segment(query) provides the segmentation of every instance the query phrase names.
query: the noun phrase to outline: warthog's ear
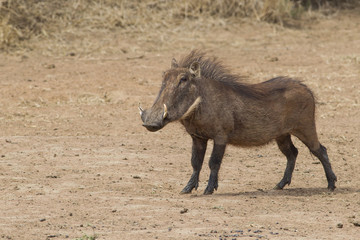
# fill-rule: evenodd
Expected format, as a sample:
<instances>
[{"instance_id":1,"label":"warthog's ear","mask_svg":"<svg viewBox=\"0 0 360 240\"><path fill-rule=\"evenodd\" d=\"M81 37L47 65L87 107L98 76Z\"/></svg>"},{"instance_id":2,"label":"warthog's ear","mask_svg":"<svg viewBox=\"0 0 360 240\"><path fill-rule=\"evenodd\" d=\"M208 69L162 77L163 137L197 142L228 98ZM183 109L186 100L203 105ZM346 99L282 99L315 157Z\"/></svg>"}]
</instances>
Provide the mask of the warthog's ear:
<instances>
[{"instance_id":1,"label":"warthog's ear","mask_svg":"<svg viewBox=\"0 0 360 240\"><path fill-rule=\"evenodd\" d=\"M178 64L175 58L173 58L171 64L171 68L178 68Z\"/></svg>"},{"instance_id":2,"label":"warthog's ear","mask_svg":"<svg viewBox=\"0 0 360 240\"><path fill-rule=\"evenodd\" d=\"M201 72L200 65L198 62L193 62L190 66L189 70L191 74L195 76L195 77L199 77L201 76Z\"/></svg>"}]
</instances>

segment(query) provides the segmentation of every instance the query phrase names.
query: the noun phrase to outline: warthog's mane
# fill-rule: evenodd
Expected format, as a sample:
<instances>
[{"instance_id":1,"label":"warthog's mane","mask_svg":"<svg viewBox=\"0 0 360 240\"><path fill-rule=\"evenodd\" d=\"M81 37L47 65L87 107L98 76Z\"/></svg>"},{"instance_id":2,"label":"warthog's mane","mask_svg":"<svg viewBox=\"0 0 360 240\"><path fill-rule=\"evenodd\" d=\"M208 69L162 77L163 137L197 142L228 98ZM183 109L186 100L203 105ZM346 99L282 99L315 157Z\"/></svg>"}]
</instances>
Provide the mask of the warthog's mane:
<instances>
[{"instance_id":1,"label":"warthog's mane","mask_svg":"<svg viewBox=\"0 0 360 240\"><path fill-rule=\"evenodd\" d=\"M253 98L257 98L258 99L264 97L264 92L260 89L248 84L239 82L245 77L235 74L231 74L229 70L215 57L207 57L205 52L198 50L193 50L188 55L183 57L179 62L179 67L184 68L189 68L193 62L197 62L200 64L201 74L202 78L213 80L221 83L232 89L240 94Z\"/></svg>"},{"instance_id":2,"label":"warthog's mane","mask_svg":"<svg viewBox=\"0 0 360 240\"><path fill-rule=\"evenodd\" d=\"M266 101L267 97L272 96L291 88L301 85L311 94L315 100L315 97L311 90L299 80L293 79L288 77L280 76L266 81L258 84L249 84L241 82L245 77L238 75L229 73L231 72L215 57L208 57L206 53L202 51L198 50L193 50L187 55L182 58L179 62L179 67L184 68L189 68L193 62L197 62L200 64L201 74L201 78L203 78L212 81L216 81L231 89L240 95L254 99ZM297 85L293 84L295 82L299 83Z\"/></svg>"}]
</instances>

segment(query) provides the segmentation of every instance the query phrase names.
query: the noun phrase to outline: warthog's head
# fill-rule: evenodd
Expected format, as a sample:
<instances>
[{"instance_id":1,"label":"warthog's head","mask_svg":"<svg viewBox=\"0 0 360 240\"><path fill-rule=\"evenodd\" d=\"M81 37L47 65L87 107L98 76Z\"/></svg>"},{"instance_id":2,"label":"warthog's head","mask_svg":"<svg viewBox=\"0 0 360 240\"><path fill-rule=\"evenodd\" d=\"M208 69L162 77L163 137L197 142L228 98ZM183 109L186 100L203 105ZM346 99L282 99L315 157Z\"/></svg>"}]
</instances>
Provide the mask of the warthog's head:
<instances>
[{"instance_id":1,"label":"warthog's head","mask_svg":"<svg viewBox=\"0 0 360 240\"><path fill-rule=\"evenodd\" d=\"M143 124L149 131L157 131L164 127L167 123L178 120L187 118L194 111L201 101L198 88L195 80L200 78L200 66L198 62L193 62L189 68L183 68L179 67L175 59L173 59L170 69L165 72L164 71L162 85L160 91L153 105L150 109L144 110L139 106L140 113Z\"/></svg>"}]
</instances>

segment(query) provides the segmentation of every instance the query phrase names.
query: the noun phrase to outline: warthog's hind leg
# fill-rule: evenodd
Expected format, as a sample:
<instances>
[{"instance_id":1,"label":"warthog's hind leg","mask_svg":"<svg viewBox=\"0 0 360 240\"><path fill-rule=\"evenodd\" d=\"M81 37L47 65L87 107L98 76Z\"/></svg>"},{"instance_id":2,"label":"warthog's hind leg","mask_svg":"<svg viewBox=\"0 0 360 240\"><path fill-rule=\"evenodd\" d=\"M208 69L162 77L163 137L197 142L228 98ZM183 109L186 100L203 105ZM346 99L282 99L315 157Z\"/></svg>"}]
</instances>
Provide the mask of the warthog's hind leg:
<instances>
[{"instance_id":1,"label":"warthog's hind leg","mask_svg":"<svg viewBox=\"0 0 360 240\"><path fill-rule=\"evenodd\" d=\"M331 166L327 153L327 151L325 147L321 145L318 139L314 122L313 125L309 127L294 131L294 135L296 136L308 147L312 154L314 154L320 161L325 171L326 176L328 183L328 189L332 191L336 188L335 185L336 180L337 182L337 178L332 169Z\"/></svg>"},{"instance_id":2,"label":"warthog's hind leg","mask_svg":"<svg viewBox=\"0 0 360 240\"><path fill-rule=\"evenodd\" d=\"M283 178L282 179L275 187L274 189L283 189L286 184L290 185L293 171L295 166L296 158L298 154L298 150L297 149L293 144L291 140L291 135L287 134L276 139L278 146L282 153L286 156L287 160L287 163Z\"/></svg>"},{"instance_id":3,"label":"warthog's hind leg","mask_svg":"<svg viewBox=\"0 0 360 240\"><path fill-rule=\"evenodd\" d=\"M337 178L333 171L328 157L326 148L322 145L320 143L320 147L318 150L312 151L311 152L319 159L322 164L325 171L326 176L328 183L328 188L330 191L334 191L335 187L336 189L335 183L337 180Z\"/></svg>"},{"instance_id":4,"label":"warthog's hind leg","mask_svg":"<svg viewBox=\"0 0 360 240\"><path fill-rule=\"evenodd\" d=\"M194 188L196 189L198 188L199 176L202 166L207 145L207 140L199 138L193 136L192 155L191 159L191 163L193 168L193 172L191 177L189 181L185 187L180 193L182 194L191 193L191 192Z\"/></svg>"}]
</instances>

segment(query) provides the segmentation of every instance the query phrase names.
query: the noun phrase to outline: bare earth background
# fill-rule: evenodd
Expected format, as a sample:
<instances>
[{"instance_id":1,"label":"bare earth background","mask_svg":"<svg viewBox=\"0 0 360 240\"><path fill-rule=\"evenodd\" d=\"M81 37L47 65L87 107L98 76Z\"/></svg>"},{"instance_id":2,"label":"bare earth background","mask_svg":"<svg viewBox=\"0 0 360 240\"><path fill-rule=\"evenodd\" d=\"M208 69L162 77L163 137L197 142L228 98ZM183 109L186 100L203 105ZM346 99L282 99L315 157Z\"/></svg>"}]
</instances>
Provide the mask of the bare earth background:
<instances>
[{"instance_id":1,"label":"bare earth background","mask_svg":"<svg viewBox=\"0 0 360 240\"><path fill-rule=\"evenodd\" d=\"M360 141L358 136L360 129L360 15L354 11L343 11L298 30L284 28L266 23L245 22L231 25L219 23L214 24L196 23L187 29L172 29L160 37L150 32L145 36L122 31L86 36L89 42L69 37L63 40L63 48L55 48L50 40L33 39L36 50L0 55L0 239L360 239ZM220 173L219 190L210 196L202 196L209 172L206 162L203 168L199 190L189 195L178 195L193 172L190 164L191 140L179 123L171 124L157 133L149 133L142 127L137 108L139 101L146 108L152 105L161 83L161 72L169 68L172 57L178 58L195 48L201 48L218 57L236 73L246 75L248 83L257 83L279 75L301 78L317 95L317 123L320 141L327 147L334 171L338 175L337 189L332 193L328 192L326 179L321 165L298 140L294 138L299 154L292 184L281 191L271 190L282 176L287 161L273 142L259 149L228 147ZM206 158L212 149L210 143Z\"/></svg>"}]
</instances>

